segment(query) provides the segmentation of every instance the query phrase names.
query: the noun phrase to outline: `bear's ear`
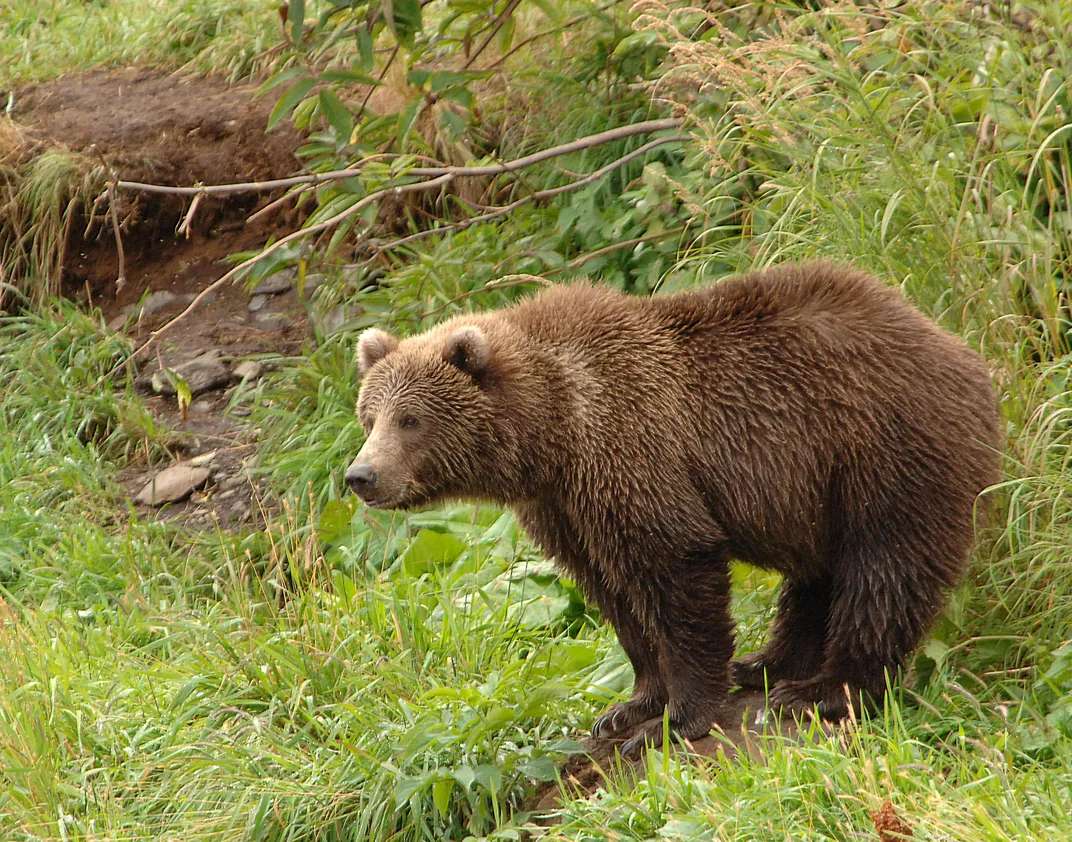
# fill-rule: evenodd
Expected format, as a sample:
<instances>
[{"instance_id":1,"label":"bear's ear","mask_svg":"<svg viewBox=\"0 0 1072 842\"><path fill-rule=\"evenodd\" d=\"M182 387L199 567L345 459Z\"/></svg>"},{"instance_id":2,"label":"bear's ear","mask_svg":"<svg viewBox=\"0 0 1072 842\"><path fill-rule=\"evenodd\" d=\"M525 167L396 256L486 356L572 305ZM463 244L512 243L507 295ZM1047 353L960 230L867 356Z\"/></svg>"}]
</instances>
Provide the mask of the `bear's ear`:
<instances>
[{"instance_id":1,"label":"bear's ear","mask_svg":"<svg viewBox=\"0 0 1072 842\"><path fill-rule=\"evenodd\" d=\"M359 370L362 375L366 374L373 365L397 348L398 344L397 338L377 328L371 328L364 331L359 338L358 349L358 364Z\"/></svg>"},{"instance_id":2,"label":"bear's ear","mask_svg":"<svg viewBox=\"0 0 1072 842\"><path fill-rule=\"evenodd\" d=\"M443 352L443 358L447 363L472 376L477 377L485 370L490 361L490 349L486 336L480 328L474 325L467 325L459 328L448 337Z\"/></svg>"}]
</instances>

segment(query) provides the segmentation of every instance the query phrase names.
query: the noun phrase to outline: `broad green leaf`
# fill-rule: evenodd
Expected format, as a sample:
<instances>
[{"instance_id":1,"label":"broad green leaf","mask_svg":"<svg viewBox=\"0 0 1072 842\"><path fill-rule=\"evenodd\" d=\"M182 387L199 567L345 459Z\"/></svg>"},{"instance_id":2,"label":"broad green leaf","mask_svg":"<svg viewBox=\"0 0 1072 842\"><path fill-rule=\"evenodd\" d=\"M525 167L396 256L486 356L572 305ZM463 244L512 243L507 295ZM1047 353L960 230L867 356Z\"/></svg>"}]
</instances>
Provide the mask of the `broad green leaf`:
<instances>
[{"instance_id":1,"label":"broad green leaf","mask_svg":"<svg viewBox=\"0 0 1072 842\"><path fill-rule=\"evenodd\" d=\"M338 82L377 87L383 83L380 80L366 73L354 70L329 70L320 74L319 78L323 81Z\"/></svg>"},{"instance_id":2,"label":"broad green leaf","mask_svg":"<svg viewBox=\"0 0 1072 842\"><path fill-rule=\"evenodd\" d=\"M276 125L295 108L300 101L310 92L314 85L314 79L306 77L302 79L286 91L278 100L270 113L266 130L270 130Z\"/></svg>"},{"instance_id":3,"label":"broad green leaf","mask_svg":"<svg viewBox=\"0 0 1072 842\"><path fill-rule=\"evenodd\" d=\"M289 5L288 20L291 25L292 38L295 45L300 46L302 39L304 30L305 10L305 4L304 0L289 0Z\"/></svg>"},{"instance_id":4,"label":"broad green leaf","mask_svg":"<svg viewBox=\"0 0 1072 842\"><path fill-rule=\"evenodd\" d=\"M425 102L424 97L418 97L409 101L398 116L398 125L396 139L399 146L403 146L411 131L422 109Z\"/></svg>"},{"instance_id":5,"label":"broad green leaf","mask_svg":"<svg viewBox=\"0 0 1072 842\"><path fill-rule=\"evenodd\" d=\"M371 71L374 65L374 43L372 33L365 26L359 26L356 38L358 53L362 68L367 73Z\"/></svg>"},{"instance_id":6,"label":"broad green leaf","mask_svg":"<svg viewBox=\"0 0 1072 842\"><path fill-rule=\"evenodd\" d=\"M450 796L456 782L451 778L442 778L434 783L432 789L433 802L442 817L446 815L450 805Z\"/></svg>"},{"instance_id":7,"label":"broad green leaf","mask_svg":"<svg viewBox=\"0 0 1072 842\"><path fill-rule=\"evenodd\" d=\"M481 764L474 769L475 775L475 783L480 784L487 791L493 793L498 793L502 791L502 776L501 772L497 767L486 764Z\"/></svg>"},{"instance_id":8,"label":"broad green leaf","mask_svg":"<svg viewBox=\"0 0 1072 842\"><path fill-rule=\"evenodd\" d=\"M442 93L446 89L459 85L463 85L471 81L488 78L492 72L476 71L457 72L453 71L435 71L425 75L429 85L430 92L434 94Z\"/></svg>"},{"instance_id":9,"label":"broad green leaf","mask_svg":"<svg viewBox=\"0 0 1072 842\"><path fill-rule=\"evenodd\" d=\"M397 782L395 792L395 807L398 809L404 806L414 794L424 788L428 780L428 774L417 776L400 776Z\"/></svg>"},{"instance_id":10,"label":"broad green leaf","mask_svg":"<svg viewBox=\"0 0 1072 842\"><path fill-rule=\"evenodd\" d=\"M557 775L556 764L550 756L541 755L536 757L522 759L516 766L517 770L529 778L541 781L551 781L556 779Z\"/></svg>"},{"instance_id":11,"label":"broad green leaf","mask_svg":"<svg viewBox=\"0 0 1072 842\"><path fill-rule=\"evenodd\" d=\"M384 16L400 44L408 48L413 46L416 34L422 30L422 9L420 0L383 0L383 6Z\"/></svg>"},{"instance_id":12,"label":"broad green leaf","mask_svg":"<svg viewBox=\"0 0 1072 842\"><path fill-rule=\"evenodd\" d=\"M322 112L334 131L338 140L348 143L353 127L351 114L336 93L328 88L319 91L320 105Z\"/></svg>"},{"instance_id":13,"label":"broad green leaf","mask_svg":"<svg viewBox=\"0 0 1072 842\"><path fill-rule=\"evenodd\" d=\"M417 577L427 572L434 567L446 565L454 561L467 549L467 545L453 535L421 529L400 558L403 572L409 576Z\"/></svg>"},{"instance_id":14,"label":"broad green leaf","mask_svg":"<svg viewBox=\"0 0 1072 842\"><path fill-rule=\"evenodd\" d=\"M320 516L317 526L317 532L322 544L329 544L338 538L349 533L351 524L354 514L355 506L351 503L340 500L332 500L325 504Z\"/></svg>"}]
</instances>

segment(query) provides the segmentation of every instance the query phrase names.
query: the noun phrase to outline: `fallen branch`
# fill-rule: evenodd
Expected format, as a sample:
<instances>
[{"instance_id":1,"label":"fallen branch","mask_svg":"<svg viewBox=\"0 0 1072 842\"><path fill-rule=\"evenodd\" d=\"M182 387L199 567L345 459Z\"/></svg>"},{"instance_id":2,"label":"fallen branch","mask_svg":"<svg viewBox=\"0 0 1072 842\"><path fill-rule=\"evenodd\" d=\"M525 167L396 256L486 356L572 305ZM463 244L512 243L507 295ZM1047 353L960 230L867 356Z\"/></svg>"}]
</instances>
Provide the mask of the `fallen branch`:
<instances>
[{"instance_id":1,"label":"fallen branch","mask_svg":"<svg viewBox=\"0 0 1072 842\"><path fill-rule=\"evenodd\" d=\"M408 168L397 175L424 177L436 177L448 174L460 177L487 176L512 172L557 157L637 135L678 128L683 124L683 118L668 118L629 125L591 135L510 161L492 165L421 167ZM200 194L223 194L268 191L305 184L318 184L358 176L364 167L360 165L349 169L257 182L181 187L120 180L116 187L143 192L194 196Z\"/></svg>"},{"instance_id":2,"label":"fallen branch","mask_svg":"<svg viewBox=\"0 0 1072 842\"><path fill-rule=\"evenodd\" d=\"M406 172L407 177L417 174L435 175L430 179L385 188L370 194L344 210L325 220L287 235L234 267L199 293L183 311L149 335L146 340L131 356L131 361L141 355L165 333L189 314L212 292L261 260L284 246L297 240L316 235L336 226L375 202L389 195L399 196L407 193L430 190L443 186L460 176L477 175L510 172L564 154L640 133L640 126L649 131L680 126L680 119L650 121L597 134L501 164L475 167L428 167L412 169ZM674 135L654 139L599 169L566 185L535 192L482 215L404 238L394 245L456 228L466 227L500 217L525 204L578 190L658 146L689 139L687 135ZM114 193L115 184L110 184L111 207L115 208ZM202 188L167 188L165 192L184 190L198 190ZM161 192L158 185L146 185L154 192ZM118 235L117 218L112 218ZM129 186L131 182L117 182ZM120 264L122 276L122 254Z\"/></svg>"},{"instance_id":3,"label":"fallen branch","mask_svg":"<svg viewBox=\"0 0 1072 842\"><path fill-rule=\"evenodd\" d=\"M247 259L230 270L199 293L183 311L149 335L144 343L131 354L130 360L135 359L142 354L162 335L183 319L191 312L213 291L262 259L288 244L302 238L318 234L337 225L349 217L354 215L372 203L388 195L401 195L405 193L427 190L442 186L453 180L454 174L447 174L435 179L397 186L375 192L328 219L307 228L300 229L282 238L255 255ZM115 372L109 372L108 376Z\"/></svg>"},{"instance_id":4,"label":"fallen branch","mask_svg":"<svg viewBox=\"0 0 1072 842\"><path fill-rule=\"evenodd\" d=\"M118 266L116 284L116 292L121 291L126 284L125 271L125 257L118 215L116 193L116 183L112 180L107 187L107 191L109 206L109 215L111 220L118 256Z\"/></svg>"},{"instance_id":5,"label":"fallen branch","mask_svg":"<svg viewBox=\"0 0 1072 842\"><path fill-rule=\"evenodd\" d=\"M381 244L373 244L378 253L398 247L423 238L456 230L464 230L474 225L489 221L504 215L525 204L560 195L580 189L632 160L645 154L652 149L670 142L688 140L688 135L676 135L653 140L598 170L585 176L578 176L576 181L557 187L535 192L504 206L498 207L484 214L445 224L437 228L426 229L396 240Z\"/></svg>"}]
</instances>

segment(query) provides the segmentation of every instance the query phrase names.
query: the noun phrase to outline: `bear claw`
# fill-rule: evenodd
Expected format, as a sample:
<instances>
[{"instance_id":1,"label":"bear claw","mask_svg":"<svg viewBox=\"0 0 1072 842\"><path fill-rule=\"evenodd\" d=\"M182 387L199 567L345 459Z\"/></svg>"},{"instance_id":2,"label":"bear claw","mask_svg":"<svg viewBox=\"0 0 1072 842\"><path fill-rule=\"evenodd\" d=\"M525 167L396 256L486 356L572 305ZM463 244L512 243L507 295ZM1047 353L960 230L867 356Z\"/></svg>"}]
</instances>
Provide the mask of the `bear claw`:
<instances>
[{"instance_id":1,"label":"bear claw","mask_svg":"<svg viewBox=\"0 0 1072 842\"><path fill-rule=\"evenodd\" d=\"M625 702L615 704L596 720L591 730L592 736L596 738L608 738L621 735L645 720L659 715L666 703L653 697L642 696L633 698Z\"/></svg>"},{"instance_id":2,"label":"bear claw","mask_svg":"<svg viewBox=\"0 0 1072 842\"><path fill-rule=\"evenodd\" d=\"M787 711L799 713L818 710L819 717L828 720L836 721L845 717L848 712L849 697L844 686L837 686L821 677L797 681L785 680L776 682L769 695L770 705L775 708L780 707Z\"/></svg>"}]
</instances>

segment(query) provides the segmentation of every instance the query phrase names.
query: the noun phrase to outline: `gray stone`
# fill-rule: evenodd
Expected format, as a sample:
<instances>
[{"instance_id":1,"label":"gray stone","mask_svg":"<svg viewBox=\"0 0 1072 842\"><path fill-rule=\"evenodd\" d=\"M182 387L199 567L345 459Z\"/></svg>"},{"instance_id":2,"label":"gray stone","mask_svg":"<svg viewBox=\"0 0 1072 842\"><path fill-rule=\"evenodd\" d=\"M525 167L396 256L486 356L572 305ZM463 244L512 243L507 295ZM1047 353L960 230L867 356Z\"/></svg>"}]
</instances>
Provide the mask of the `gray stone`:
<instances>
[{"instance_id":1,"label":"gray stone","mask_svg":"<svg viewBox=\"0 0 1072 842\"><path fill-rule=\"evenodd\" d=\"M192 403L189 409L190 414L201 415L211 413L214 409L213 403L209 400L197 400Z\"/></svg>"},{"instance_id":2,"label":"gray stone","mask_svg":"<svg viewBox=\"0 0 1072 842\"><path fill-rule=\"evenodd\" d=\"M142 505L160 506L170 502L178 502L187 498L197 489L204 486L212 475L208 468L194 467L187 464L179 464L163 470L151 479L135 498L135 502Z\"/></svg>"},{"instance_id":3,"label":"gray stone","mask_svg":"<svg viewBox=\"0 0 1072 842\"><path fill-rule=\"evenodd\" d=\"M230 383L233 375L226 365L217 359L219 352L214 350L173 368L188 384L192 397L196 397L207 392L222 388ZM168 379L160 373L150 374L153 391L166 396L174 395L176 391Z\"/></svg>"},{"instance_id":4,"label":"gray stone","mask_svg":"<svg viewBox=\"0 0 1072 842\"><path fill-rule=\"evenodd\" d=\"M262 309L266 306L268 298L266 294L259 294L252 297L248 305L248 310L251 312L256 312Z\"/></svg>"},{"instance_id":5,"label":"gray stone","mask_svg":"<svg viewBox=\"0 0 1072 842\"><path fill-rule=\"evenodd\" d=\"M220 486L223 490L229 491L238 489L243 486L251 484L248 476L240 475L233 475L222 479Z\"/></svg>"},{"instance_id":6,"label":"gray stone","mask_svg":"<svg viewBox=\"0 0 1072 842\"><path fill-rule=\"evenodd\" d=\"M251 360L247 360L238 364L233 371L234 376L246 381L256 381L264 374L264 365L259 362Z\"/></svg>"},{"instance_id":7,"label":"gray stone","mask_svg":"<svg viewBox=\"0 0 1072 842\"><path fill-rule=\"evenodd\" d=\"M268 331L282 331L289 327L291 323L289 319L285 315L276 313L256 313L253 320L258 323L260 329Z\"/></svg>"},{"instance_id":8,"label":"gray stone","mask_svg":"<svg viewBox=\"0 0 1072 842\"><path fill-rule=\"evenodd\" d=\"M126 324L135 308L135 305L127 305L114 317L105 324L109 331L116 332L122 329Z\"/></svg>"},{"instance_id":9,"label":"gray stone","mask_svg":"<svg viewBox=\"0 0 1072 842\"><path fill-rule=\"evenodd\" d=\"M250 292L252 296L281 294L289 291L292 287L291 277L293 270L283 270L265 278Z\"/></svg>"},{"instance_id":10,"label":"gray stone","mask_svg":"<svg viewBox=\"0 0 1072 842\"><path fill-rule=\"evenodd\" d=\"M194 298L195 294L177 294L167 290L153 291L133 308L132 312L135 318L140 319L160 311L172 305L188 305Z\"/></svg>"},{"instance_id":11,"label":"gray stone","mask_svg":"<svg viewBox=\"0 0 1072 842\"><path fill-rule=\"evenodd\" d=\"M305 276L304 285L302 289L303 296L307 298L311 296L317 288L324 284L327 280L326 276L320 273L310 273Z\"/></svg>"},{"instance_id":12,"label":"gray stone","mask_svg":"<svg viewBox=\"0 0 1072 842\"><path fill-rule=\"evenodd\" d=\"M349 320L349 314L346 305L338 305L329 311L320 319L321 329L325 335L330 335L336 333L340 328L344 324Z\"/></svg>"}]
</instances>

